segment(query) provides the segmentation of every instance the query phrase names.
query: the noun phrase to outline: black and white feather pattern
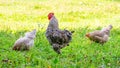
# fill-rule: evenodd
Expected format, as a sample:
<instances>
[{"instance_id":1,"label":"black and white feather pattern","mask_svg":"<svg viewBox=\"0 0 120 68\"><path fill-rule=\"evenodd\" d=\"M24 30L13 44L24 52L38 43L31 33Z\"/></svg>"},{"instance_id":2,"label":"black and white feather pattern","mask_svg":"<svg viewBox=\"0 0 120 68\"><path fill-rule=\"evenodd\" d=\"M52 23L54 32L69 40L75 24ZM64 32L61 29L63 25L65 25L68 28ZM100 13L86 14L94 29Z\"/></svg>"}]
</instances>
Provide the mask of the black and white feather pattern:
<instances>
[{"instance_id":1,"label":"black and white feather pattern","mask_svg":"<svg viewBox=\"0 0 120 68\"><path fill-rule=\"evenodd\" d=\"M69 43L72 39L72 35L73 31L71 32L67 30L60 30L59 28L57 18L56 20L55 16L53 16L50 21L48 27L46 31L46 36L49 42L52 46L55 52L56 51L59 55L60 53L60 49L62 49L64 47L69 45Z\"/></svg>"}]
</instances>

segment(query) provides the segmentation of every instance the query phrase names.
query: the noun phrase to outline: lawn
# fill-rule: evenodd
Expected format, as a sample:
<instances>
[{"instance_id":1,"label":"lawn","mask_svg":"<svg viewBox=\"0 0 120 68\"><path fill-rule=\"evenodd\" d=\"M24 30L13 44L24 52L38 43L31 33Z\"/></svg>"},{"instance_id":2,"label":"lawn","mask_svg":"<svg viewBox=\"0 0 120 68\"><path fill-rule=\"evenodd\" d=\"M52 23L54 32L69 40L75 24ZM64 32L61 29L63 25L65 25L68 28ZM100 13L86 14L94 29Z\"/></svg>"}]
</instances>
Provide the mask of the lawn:
<instances>
[{"instance_id":1,"label":"lawn","mask_svg":"<svg viewBox=\"0 0 120 68\"><path fill-rule=\"evenodd\" d=\"M120 1L118 0L0 0L0 68L119 68L120 66ZM70 46L68 46L62 49L62 54L59 55L55 52L54 52L52 48L48 42L45 36L45 32L47 27L49 23L47 16L49 12L54 12L56 17L59 21L59 23L60 29L64 29L73 30L76 32L73 34L73 38L70 44ZM33 29L37 29L37 34L35 40L35 45L28 51L16 51L12 50L13 45L16 40L21 36L23 36L25 32L30 31ZM113 25L113 29L111 31L110 37L108 42L103 45L96 43L92 42L88 39L85 36L86 33L96 30L98 30L106 26L111 25L109 24Z\"/></svg>"}]
</instances>

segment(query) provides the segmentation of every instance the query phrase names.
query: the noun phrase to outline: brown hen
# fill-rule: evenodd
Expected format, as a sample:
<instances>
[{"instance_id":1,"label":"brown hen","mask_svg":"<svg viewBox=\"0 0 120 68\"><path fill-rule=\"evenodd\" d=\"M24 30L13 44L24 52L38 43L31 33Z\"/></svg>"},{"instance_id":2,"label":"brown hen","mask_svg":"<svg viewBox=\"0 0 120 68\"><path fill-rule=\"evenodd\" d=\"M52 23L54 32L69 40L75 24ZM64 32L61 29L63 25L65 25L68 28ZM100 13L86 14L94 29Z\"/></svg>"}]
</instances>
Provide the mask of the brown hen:
<instances>
[{"instance_id":1,"label":"brown hen","mask_svg":"<svg viewBox=\"0 0 120 68\"><path fill-rule=\"evenodd\" d=\"M92 41L102 44L103 44L108 41L108 40L110 33L111 28L112 30L112 25L108 25L110 26L104 28L100 30L97 30L93 32L87 33L86 36L87 37Z\"/></svg>"}]
</instances>

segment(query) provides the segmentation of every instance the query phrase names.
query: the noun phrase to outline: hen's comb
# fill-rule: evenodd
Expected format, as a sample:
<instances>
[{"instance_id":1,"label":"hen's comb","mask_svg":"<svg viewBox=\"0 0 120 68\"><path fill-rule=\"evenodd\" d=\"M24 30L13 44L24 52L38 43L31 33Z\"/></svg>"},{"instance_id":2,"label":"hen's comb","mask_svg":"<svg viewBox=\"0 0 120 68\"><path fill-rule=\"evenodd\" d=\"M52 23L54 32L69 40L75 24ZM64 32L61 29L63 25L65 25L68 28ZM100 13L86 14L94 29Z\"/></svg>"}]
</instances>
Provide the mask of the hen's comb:
<instances>
[{"instance_id":1,"label":"hen's comb","mask_svg":"<svg viewBox=\"0 0 120 68\"><path fill-rule=\"evenodd\" d=\"M90 35L89 33L84 36L88 37L90 36Z\"/></svg>"}]
</instances>

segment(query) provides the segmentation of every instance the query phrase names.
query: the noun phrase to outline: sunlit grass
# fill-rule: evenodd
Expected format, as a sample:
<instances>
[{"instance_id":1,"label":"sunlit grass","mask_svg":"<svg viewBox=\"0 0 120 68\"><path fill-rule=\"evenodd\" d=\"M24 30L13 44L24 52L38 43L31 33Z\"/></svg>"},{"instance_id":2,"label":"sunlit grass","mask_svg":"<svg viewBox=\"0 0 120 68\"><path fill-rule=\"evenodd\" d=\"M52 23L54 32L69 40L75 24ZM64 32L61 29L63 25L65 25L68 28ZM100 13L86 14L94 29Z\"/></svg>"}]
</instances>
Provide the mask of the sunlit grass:
<instances>
[{"instance_id":1,"label":"sunlit grass","mask_svg":"<svg viewBox=\"0 0 120 68\"><path fill-rule=\"evenodd\" d=\"M39 68L87 68L92 67L90 68L106 67L110 67L115 68L120 66L120 49L119 45L120 37L120 8L120 4L119 0L90 0L0 0L0 67L14 67L25 68L23 67L32 68L32 67ZM52 49L52 48L49 44L45 36L45 31L49 22L47 18L47 16L49 12L54 12L56 17L59 21L59 25L61 29L63 29L74 30L75 32L73 35L73 39L69 46L63 49L62 48L62 53L61 55L57 55ZM37 29L37 33L35 41L35 46L29 51L14 51L13 52L12 47L16 39L18 39L21 35L23 36L25 32L30 31L33 29ZM91 43L85 36L86 33L97 29L100 29L110 24L113 25L113 29L112 29L109 41L103 46L99 44L95 43ZM6 62L3 60L7 60Z\"/></svg>"}]
</instances>

